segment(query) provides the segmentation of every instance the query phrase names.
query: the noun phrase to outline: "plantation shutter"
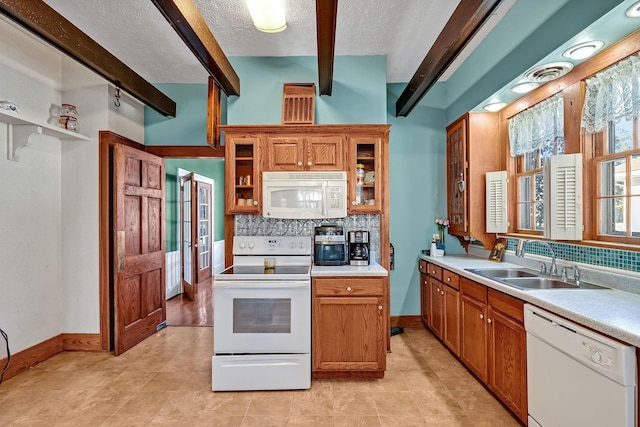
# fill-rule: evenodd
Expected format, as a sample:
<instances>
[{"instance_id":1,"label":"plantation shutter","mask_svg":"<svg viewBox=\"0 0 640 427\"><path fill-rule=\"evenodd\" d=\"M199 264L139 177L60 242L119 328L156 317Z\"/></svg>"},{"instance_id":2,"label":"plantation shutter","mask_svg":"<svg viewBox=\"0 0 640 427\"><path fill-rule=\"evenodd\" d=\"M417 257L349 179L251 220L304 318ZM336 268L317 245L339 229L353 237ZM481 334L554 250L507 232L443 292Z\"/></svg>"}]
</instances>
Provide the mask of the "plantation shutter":
<instances>
[{"instance_id":1,"label":"plantation shutter","mask_svg":"<svg viewBox=\"0 0 640 427\"><path fill-rule=\"evenodd\" d=\"M486 199L487 203L486 210L486 229L487 233L506 233L508 224L507 221L507 171L498 171L496 172L486 172Z\"/></svg>"},{"instance_id":2,"label":"plantation shutter","mask_svg":"<svg viewBox=\"0 0 640 427\"><path fill-rule=\"evenodd\" d=\"M582 153L551 156L545 159L544 168L544 234L545 238L557 240L581 240L583 231L582 200Z\"/></svg>"}]
</instances>

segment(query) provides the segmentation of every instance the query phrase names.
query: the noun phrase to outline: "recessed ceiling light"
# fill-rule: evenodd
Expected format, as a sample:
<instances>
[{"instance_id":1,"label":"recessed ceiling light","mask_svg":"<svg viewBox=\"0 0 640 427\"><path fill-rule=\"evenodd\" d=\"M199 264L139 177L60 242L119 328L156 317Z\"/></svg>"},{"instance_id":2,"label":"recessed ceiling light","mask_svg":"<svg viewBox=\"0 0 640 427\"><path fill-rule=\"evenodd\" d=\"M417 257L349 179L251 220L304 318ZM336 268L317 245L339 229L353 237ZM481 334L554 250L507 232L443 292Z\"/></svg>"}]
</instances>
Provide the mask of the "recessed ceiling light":
<instances>
[{"instance_id":1,"label":"recessed ceiling light","mask_svg":"<svg viewBox=\"0 0 640 427\"><path fill-rule=\"evenodd\" d=\"M636 18L640 17L640 0L629 7L626 11L626 16L632 18Z\"/></svg>"},{"instance_id":2,"label":"recessed ceiling light","mask_svg":"<svg viewBox=\"0 0 640 427\"><path fill-rule=\"evenodd\" d=\"M604 45L604 42L598 40L596 41L591 41L578 44L571 47L564 52L562 56L575 60L579 60L587 58L591 56Z\"/></svg>"},{"instance_id":3,"label":"recessed ceiling light","mask_svg":"<svg viewBox=\"0 0 640 427\"><path fill-rule=\"evenodd\" d=\"M255 27L260 31L270 33L275 33L284 31L287 27L282 0L245 0Z\"/></svg>"},{"instance_id":4,"label":"recessed ceiling light","mask_svg":"<svg viewBox=\"0 0 640 427\"><path fill-rule=\"evenodd\" d=\"M484 106L483 108L488 111L492 112L496 112L500 110L506 106L508 104L505 102L494 102L496 103L491 103Z\"/></svg>"},{"instance_id":5,"label":"recessed ceiling light","mask_svg":"<svg viewBox=\"0 0 640 427\"><path fill-rule=\"evenodd\" d=\"M539 87L539 83L535 82L524 82L516 85L511 88L512 91L520 94L527 93L538 87Z\"/></svg>"}]
</instances>

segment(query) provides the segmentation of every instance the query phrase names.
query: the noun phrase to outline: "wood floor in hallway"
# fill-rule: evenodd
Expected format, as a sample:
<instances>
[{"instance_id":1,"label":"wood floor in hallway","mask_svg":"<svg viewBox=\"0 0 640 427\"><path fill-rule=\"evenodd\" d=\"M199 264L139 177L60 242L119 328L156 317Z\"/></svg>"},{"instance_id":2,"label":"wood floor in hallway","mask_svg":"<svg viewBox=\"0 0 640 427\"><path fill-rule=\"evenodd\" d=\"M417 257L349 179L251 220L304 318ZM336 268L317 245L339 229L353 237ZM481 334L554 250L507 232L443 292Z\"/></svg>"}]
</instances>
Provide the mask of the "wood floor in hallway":
<instances>
[{"instance_id":1,"label":"wood floor in hallway","mask_svg":"<svg viewBox=\"0 0 640 427\"><path fill-rule=\"evenodd\" d=\"M358 380L313 380L311 390L284 391L211 392L211 359L213 344L212 327L167 327L120 356L97 352L64 352L0 384L0 426L7 426L218 426L349 426L392 426L396 427L419 426L495 427L519 425L492 395L425 329L409 329L391 338L392 353L388 353L388 369L384 379Z\"/></svg>"},{"instance_id":2,"label":"wood floor in hallway","mask_svg":"<svg viewBox=\"0 0 640 427\"><path fill-rule=\"evenodd\" d=\"M213 311L212 288L212 277L198 284L198 290L195 300L191 300L182 293L172 298L167 301L167 326L213 326Z\"/></svg>"}]
</instances>

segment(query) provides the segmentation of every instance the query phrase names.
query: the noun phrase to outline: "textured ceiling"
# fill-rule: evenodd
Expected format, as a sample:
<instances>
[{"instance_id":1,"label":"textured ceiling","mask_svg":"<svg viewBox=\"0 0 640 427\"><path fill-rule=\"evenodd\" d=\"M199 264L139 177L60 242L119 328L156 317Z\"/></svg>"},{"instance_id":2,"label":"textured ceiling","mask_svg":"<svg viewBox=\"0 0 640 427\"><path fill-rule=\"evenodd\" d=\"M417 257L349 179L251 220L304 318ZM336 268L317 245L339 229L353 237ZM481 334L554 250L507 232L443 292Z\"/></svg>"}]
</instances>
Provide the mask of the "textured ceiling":
<instances>
[{"instance_id":1,"label":"textured ceiling","mask_svg":"<svg viewBox=\"0 0 640 427\"><path fill-rule=\"evenodd\" d=\"M52 7L144 78L154 83L200 83L206 81L208 75L150 0L44 0ZM405 82L409 81L458 4L460 0L340 0L338 9L336 35L336 55L386 55L388 82ZM221 47L227 56L316 56L315 0L284 0L288 27L283 33L269 34L258 32L253 26L244 0L194 0Z\"/></svg>"}]
</instances>

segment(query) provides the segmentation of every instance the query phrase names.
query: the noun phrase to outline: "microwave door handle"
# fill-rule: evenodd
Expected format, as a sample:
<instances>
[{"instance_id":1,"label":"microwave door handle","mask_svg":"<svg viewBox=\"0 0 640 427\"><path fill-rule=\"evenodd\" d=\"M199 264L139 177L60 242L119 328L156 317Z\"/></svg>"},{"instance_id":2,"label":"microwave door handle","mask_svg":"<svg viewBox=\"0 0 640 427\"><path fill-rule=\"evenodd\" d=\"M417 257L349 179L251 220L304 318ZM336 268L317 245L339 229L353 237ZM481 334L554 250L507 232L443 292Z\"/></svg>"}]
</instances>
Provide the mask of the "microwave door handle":
<instances>
[{"instance_id":1,"label":"microwave door handle","mask_svg":"<svg viewBox=\"0 0 640 427\"><path fill-rule=\"evenodd\" d=\"M322 185L323 189L322 208L322 216L326 218L328 216L327 207L327 196L328 198L327 189L327 185L324 181Z\"/></svg>"}]
</instances>

